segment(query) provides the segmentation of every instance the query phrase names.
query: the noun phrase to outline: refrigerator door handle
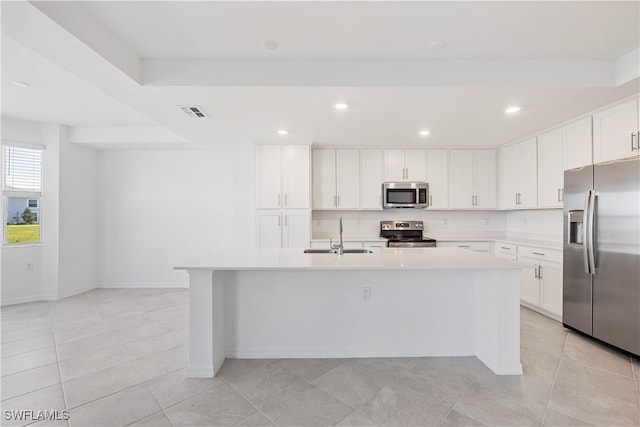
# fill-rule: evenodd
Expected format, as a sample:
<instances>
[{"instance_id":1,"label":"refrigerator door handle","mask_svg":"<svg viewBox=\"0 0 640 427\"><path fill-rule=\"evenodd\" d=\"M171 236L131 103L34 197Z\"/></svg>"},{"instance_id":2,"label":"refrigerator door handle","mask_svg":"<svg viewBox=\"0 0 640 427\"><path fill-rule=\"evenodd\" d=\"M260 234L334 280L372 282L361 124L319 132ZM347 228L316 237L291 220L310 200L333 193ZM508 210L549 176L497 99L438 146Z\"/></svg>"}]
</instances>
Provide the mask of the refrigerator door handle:
<instances>
[{"instance_id":1,"label":"refrigerator door handle","mask_svg":"<svg viewBox=\"0 0 640 427\"><path fill-rule=\"evenodd\" d=\"M589 211L587 227L588 235L588 252L589 262L591 270L590 274L595 275L597 270L596 268L595 251L595 205L598 194L597 190L590 190L591 196L589 202Z\"/></svg>"},{"instance_id":2,"label":"refrigerator door handle","mask_svg":"<svg viewBox=\"0 0 640 427\"><path fill-rule=\"evenodd\" d=\"M585 193L584 217L582 231L583 253L584 269L587 274L591 274L591 266L589 262L589 253L588 249L589 243L588 222L590 201L591 197L591 189Z\"/></svg>"}]
</instances>

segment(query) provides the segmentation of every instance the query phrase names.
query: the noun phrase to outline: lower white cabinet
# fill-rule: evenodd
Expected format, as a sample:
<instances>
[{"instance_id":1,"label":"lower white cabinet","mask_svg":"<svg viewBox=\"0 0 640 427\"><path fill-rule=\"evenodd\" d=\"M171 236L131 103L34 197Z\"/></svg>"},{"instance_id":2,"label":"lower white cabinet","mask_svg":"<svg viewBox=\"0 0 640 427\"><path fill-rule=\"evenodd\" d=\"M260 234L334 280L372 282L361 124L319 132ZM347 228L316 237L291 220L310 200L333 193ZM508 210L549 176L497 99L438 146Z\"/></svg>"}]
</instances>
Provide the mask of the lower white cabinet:
<instances>
[{"instance_id":1,"label":"lower white cabinet","mask_svg":"<svg viewBox=\"0 0 640 427\"><path fill-rule=\"evenodd\" d=\"M526 246L518 246L518 261L529 263L534 267L524 269L522 272L521 293L521 300L524 305L560 320L562 316L562 301L563 295L562 272L562 251Z\"/></svg>"},{"instance_id":2,"label":"lower white cabinet","mask_svg":"<svg viewBox=\"0 0 640 427\"><path fill-rule=\"evenodd\" d=\"M280 211L274 210L272 211L258 211L256 214L256 232L257 240L256 244L258 248L308 248L310 245L310 215L308 210L290 210Z\"/></svg>"}]
</instances>

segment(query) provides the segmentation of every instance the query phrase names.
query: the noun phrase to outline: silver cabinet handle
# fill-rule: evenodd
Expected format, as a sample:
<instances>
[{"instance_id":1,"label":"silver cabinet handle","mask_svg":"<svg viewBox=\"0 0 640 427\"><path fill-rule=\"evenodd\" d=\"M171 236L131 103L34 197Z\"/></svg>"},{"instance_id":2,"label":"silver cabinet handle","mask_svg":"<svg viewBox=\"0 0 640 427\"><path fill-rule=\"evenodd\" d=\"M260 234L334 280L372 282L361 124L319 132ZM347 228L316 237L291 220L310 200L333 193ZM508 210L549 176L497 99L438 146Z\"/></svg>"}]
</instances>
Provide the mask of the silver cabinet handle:
<instances>
[{"instance_id":1,"label":"silver cabinet handle","mask_svg":"<svg viewBox=\"0 0 640 427\"><path fill-rule=\"evenodd\" d=\"M278 227L282 226L281 225L281 215L278 215Z\"/></svg>"},{"instance_id":2,"label":"silver cabinet handle","mask_svg":"<svg viewBox=\"0 0 640 427\"><path fill-rule=\"evenodd\" d=\"M284 216L285 220L285 226L288 227L288 216L290 215L286 215Z\"/></svg>"},{"instance_id":3,"label":"silver cabinet handle","mask_svg":"<svg viewBox=\"0 0 640 427\"><path fill-rule=\"evenodd\" d=\"M518 193L515 193L515 204L518 205Z\"/></svg>"},{"instance_id":4,"label":"silver cabinet handle","mask_svg":"<svg viewBox=\"0 0 640 427\"><path fill-rule=\"evenodd\" d=\"M277 200L277 206L280 207L281 205L281 196L282 195L278 194L277 198L278 202Z\"/></svg>"},{"instance_id":5,"label":"silver cabinet handle","mask_svg":"<svg viewBox=\"0 0 640 427\"><path fill-rule=\"evenodd\" d=\"M429 206L432 206L433 204L432 199L432 195L430 195L429 198Z\"/></svg>"},{"instance_id":6,"label":"silver cabinet handle","mask_svg":"<svg viewBox=\"0 0 640 427\"><path fill-rule=\"evenodd\" d=\"M544 278L543 277L541 273L542 271L542 267L540 264L538 267L538 278L540 279Z\"/></svg>"},{"instance_id":7,"label":"silver cabinet handle","mask_svg":"<svg viewBox=\"0 0 640 427\"><path fill-rule=\"evenodd\" d=\"M534 278L538 279L539 277L538 269L538 265L535 265L534 270Z\"/></svg>"},{"instance_id":8,"label":"silver cabinet handle","mask_svg":"<svg viewBox=\"0 0 640 427\"><path fill-rule=\"evenodd\" d=\"M340 195L337 195L337 207L341 206L340 205Z\"/></svg>"},{"instance_id":9,"label":"silver cabinet handle","mask_svg":"<svg viewBox=\"0 0 640 427\"><path fill-rule=\"evenodd\" d=\"M532 254L541 256L545 256L545 254L543 253L536 252L532 252Z\"/></svg>"},{"instance_id":10,"label":"silver cabinet handle","mask_svg":"<svg viewBox=\"0 0 640 427\"><path fill-rule=\"evenodd\" d=\"M636 150L635 141L636 135L635 133L631 133L631 151L635 151Z\"/></svg>"},{"instance_id":11,"label":"silver cabinet handle","mask_svg":"<svg viewBox=\"0 0 640 427\"><path fill-rule=\"evenodd\" d=\"M478 197L479 196L475 195L475 206L478 206Z\"/></svg>"},{"instance_id":12,"label":"silver cabinet handle","mask_svg":"<svg viewBox=\"0 0 640 427\"><path fill-rule=\"evenodd\" d=\"M468 245L458 245L459 248L470 248L470 246Z\"/></svg>"},{"instance_id":13,"label":"silver cabinet handle","mask_svg":"<svg viewBox=\"0 0 640 427\"><path fill-rule=\"evenodd\" d=\"M501 246L500 248L505 250L509 250L510 252L511 248L507 247L503 247Z\"/></svg>"},{"instance_id":14,"label":"silver cabinet handle","mask_svg":"<svg viewBox=\"0 0 640 427\"><path fill-rule=\"evenodd\" d=\"M284 203L285 207L288 206L288 194L285 193L284 198Z\"/></svg>"},{"instance_id":15,"label":"silver cabinet handle","mask_svg":"<svg viewBox=\"0 0 640 427\"><path fill-rule=\"evenodd\" d=\"M564 189L562 188L560 188L560 201L563 202L564 200Z\"/></svg>"},{"instance_id":16,"label":"silver cabinet handle","mask_svg":"<svg viewBox=\"0 0 640 427\"><path fill-rule=\"evenodd\" d=\"M560 202L561 202L561 190L562 189L558 188L557 193L557 201Z\"/></svg>"}]
</instances>

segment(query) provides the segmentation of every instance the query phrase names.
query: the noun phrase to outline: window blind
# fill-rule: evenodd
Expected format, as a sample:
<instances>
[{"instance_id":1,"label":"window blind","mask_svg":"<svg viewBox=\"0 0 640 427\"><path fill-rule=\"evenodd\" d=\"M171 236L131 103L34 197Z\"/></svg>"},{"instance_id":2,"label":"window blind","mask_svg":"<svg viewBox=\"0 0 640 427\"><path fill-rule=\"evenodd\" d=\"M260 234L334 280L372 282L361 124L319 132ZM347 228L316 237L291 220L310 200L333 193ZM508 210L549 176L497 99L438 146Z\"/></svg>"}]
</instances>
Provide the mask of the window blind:
<instances>
[{"instance_id":1,"label":"window blind","mask_svg":"<svg viewBox=\"0 0 640 427\"><path fill-rule=\"evenodd\" d=\"M42 188L41 184L42 170L42 150L22 147L3 145L5 166L4 171L4 191L41 192Z\"/></svg>"}]
</instances>

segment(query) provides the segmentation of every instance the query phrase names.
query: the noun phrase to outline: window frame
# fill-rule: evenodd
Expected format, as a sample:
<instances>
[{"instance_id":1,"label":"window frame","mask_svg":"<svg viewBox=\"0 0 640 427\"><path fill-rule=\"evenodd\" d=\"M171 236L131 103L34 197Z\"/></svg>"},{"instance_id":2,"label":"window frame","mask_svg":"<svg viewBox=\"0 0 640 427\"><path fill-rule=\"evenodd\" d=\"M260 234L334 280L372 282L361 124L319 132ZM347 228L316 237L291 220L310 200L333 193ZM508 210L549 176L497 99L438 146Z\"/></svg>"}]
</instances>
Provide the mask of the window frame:
<instances>
[{"instance_id":1,"label":"window frame","mask_svg":"<svg viewBox=\"0 0 640 427\"><path fill-rule=\"evenodd\" d=\"M4 248L18 247L39 246L43 246L43 225L41 221L43 211L42 206L44 182L44 169L45 147L37 144L31 144L13 141L2 140L0 154L1 167L0 180L0 189L2 193L2 215L3 221L1 246ZM6 169L6 146L11 146L36 150L41 151L40 172L40 191L17 191L5 189ZM11 243L7 242L7 216L8 202L9 198L22 198L27 200L27 207L29 204L29 200L36 200L38 212L37 217L39 228L38 242L27 242Z\"/></svg>"}]
</instances>

